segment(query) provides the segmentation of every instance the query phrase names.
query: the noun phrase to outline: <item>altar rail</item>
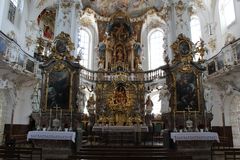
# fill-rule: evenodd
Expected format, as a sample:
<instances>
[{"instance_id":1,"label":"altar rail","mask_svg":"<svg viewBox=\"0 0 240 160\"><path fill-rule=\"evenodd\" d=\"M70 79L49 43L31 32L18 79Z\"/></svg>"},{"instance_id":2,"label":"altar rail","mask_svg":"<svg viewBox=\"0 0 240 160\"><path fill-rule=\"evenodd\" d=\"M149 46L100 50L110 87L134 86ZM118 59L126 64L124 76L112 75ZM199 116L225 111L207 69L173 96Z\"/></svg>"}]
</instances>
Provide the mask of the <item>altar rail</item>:
<instances>
[{"instance_id":1,"label":"altar rail","mask_svg":"<svg viewBox=\"0 0 240 160\"><path fill-rule=\"evenodd\" d=\"M238 38L238 39L224 46L219 53L208 60L206 62L207 69L207 73L208 77L213 77L218 75L224 72L228 72L230 70L235 66L239 65L240 63L240 38Z\"/></svg>"},{"instance_id":2,"label":"altar rail","mask_svg":"<svg viewBox=\"0 0 240 160\"><path fill-rule=\"evenodd\" d=\"M39 62L32 56L25 52L15 40L10 38L2 32L0 30L0 61L2 61L6 63L7 65L15 70L19 70L18 71L28 75L32 77L34 76L40 78L41 76L41 72L39 68Z\"/></svg>"}]
</instances>

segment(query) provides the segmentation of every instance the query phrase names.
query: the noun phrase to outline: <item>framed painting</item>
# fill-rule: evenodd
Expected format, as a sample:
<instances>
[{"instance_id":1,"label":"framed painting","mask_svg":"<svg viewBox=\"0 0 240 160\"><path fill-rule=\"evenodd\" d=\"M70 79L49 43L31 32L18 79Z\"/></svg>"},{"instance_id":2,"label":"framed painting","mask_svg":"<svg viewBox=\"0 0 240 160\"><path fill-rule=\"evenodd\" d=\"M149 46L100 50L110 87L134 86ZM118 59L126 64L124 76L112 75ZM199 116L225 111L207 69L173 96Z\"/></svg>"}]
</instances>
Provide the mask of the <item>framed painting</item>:
<instances>
[{"instance_id":1,"label":"framed painting","mask_svg":"<svg viewBox=\"0 0 240 160\"><path fill-rule=\"evenodd\" d=\"M175 91L176 97L176 111L184 111L188 109L186 108L190 108L190 111L198 111L199 109L199 103L198 99L199 95L197 88L198 88L198 79L196 75L192 72L188 73L182 72L177 72L175 76L176 82L176 93Z\"/></svg>"},{"instance_id":2,"label":"framed painting","mask_svg":"<svg viewBox=\"0 0 240 160\"><path fill-rule=\"evenodd\" d=\"M0 55L5 53L7 48L6 42L1 36L0 38Z\"/></svg>"},{"instance_id":3,"label":"framed painting","mask_svg":"<svg viewBox=\"0 0 240 160\"><path fill-rule=\"evenodd\" d=\"M34 71L34 62L32 60L28 59L26 65L26 70L27 70L33 73Z\"/></svg>"},{"instance_id":4,"label":"framed painting","mask_svg":"<svg viewBox=\"0 0 240 160\"><path fill-rule=\"evenodd\" d=\"M215 61L210 62L207 66L208 70L208 74L210 75L216 72L216 68Z\"/></svg>"},{"instance_id":5,"label":"framed painting","mask_svg":"<svg viewBox=\"0 0 240 160\"><path fill-rule=\"evenodd\" d=\"M49 73L47 89L46 95L47 93L47 109L59 107L62 109L67 109L69 108L70 98L70 73L66 70L62 70L64 71L53 71Z\"/></svg>"},{"instance_id":6,"label":"framed painting","mask_svg":"<svg viewBox=\"0 0 240 160\"><path fill-rule=\"evenodd\" d=\"M220 70L224 68L224 66L223 55L218 56L216 59L217 63L217 67L219 71Z\"/></svg>"},{"instance_id":7,"label":"framed painting","mask_svg":"<svg viewBox=\"0 0 240 160\"><path fill-rule=\"evenodd\" d=\"M236 50L237 60L240 61L240 45L239 43L236 47Z\"/></svg>"}]
</instances>

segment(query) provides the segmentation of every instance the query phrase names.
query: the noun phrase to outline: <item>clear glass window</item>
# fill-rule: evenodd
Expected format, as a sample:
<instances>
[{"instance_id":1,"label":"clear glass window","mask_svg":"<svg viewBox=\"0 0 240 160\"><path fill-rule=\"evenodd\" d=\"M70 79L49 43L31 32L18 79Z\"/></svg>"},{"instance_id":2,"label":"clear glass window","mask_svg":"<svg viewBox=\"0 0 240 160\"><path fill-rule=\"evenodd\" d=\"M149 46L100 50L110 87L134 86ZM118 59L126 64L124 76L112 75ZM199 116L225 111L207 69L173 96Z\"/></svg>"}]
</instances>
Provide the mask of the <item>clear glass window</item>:
<instances>
[{"instance_id":1,"label":"clear glass window","mask_svg":"<svg viewBox=\"0 0 240 160\"><path fill-rule=\"evenodd\" d=\"M201 26L199 18L196 16L192 16L191 19L190 23L191 33L191 38L193 43L195 43L200 40L201 36L202 38L201 31Z\"/></svg>"},{"instance_id":2,"label":"clear glass window","mask_svg":"<svg viewBox=\"0 0 240 160\"><path fill-rule=\"evenodd\" d=\"M89 68L89 56L90 40L90 36L88 32L84 29L80 28L79 31L78 38L78 42L77 55L79 55L81 59L80 64L85 67L88 68Z\"/></svg>"},{"instance_id":3,"label":"clear glass window","mask_svg":"<svg viewBox=\"0 0 240 160\"><path fill-rule=\"evenodd\" d=\"M161 66L166 64L164 60L163 54L164 52L163 43L164 45L164 34L162 30L158 29L159 30L155 30L152 32L150 32L149 37L149 69L155 69Z\"/></svg>"},{"instance_id":4,"label":"clear glass window","mask_svg":"<svg viewBox=\"0 0 240 160\"><path fill-rule=\"evenodd\" d=\"M219 10L221 25L223 27L227 27L231 25L236 19L235 13L234 2L233 0L219 0Z\"/></svg>"}]
</instances>

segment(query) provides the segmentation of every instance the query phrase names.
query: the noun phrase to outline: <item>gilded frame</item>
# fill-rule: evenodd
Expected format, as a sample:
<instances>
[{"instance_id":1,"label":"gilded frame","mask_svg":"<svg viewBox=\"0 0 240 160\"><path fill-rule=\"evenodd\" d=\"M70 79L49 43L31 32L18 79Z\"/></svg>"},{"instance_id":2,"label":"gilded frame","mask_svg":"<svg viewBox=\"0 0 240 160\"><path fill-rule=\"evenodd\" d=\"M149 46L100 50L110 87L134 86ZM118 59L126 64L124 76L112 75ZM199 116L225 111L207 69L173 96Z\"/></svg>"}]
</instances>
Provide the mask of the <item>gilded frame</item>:
<instances>
[{"instance_id":1,"label":"gilded frame","mask_svg":"<svg viewBox=\"0 0 240 160\"><path fill-rule=\"evenodd\" d=\"M189 106L190 111L200 111L201 106L200 97L201 92L200 89L200 75L198 71L193 69L191 66L182 66L184 67L180 68L175 72L173 72L173 81L174 89L173 106L173 110L177 112L180 112L187 111Z\"/></svg>"},{"instance_id":2,"label":"gilded frame","mask_svg":"<svg viewBox=\"0 0 240 160\"><path fill-rule=\"evenodd\" d=\"M72 107L72 95L73 77L74 73L71 69L67 67L65 63L60 61L55 64L47 71L45 73L44 98L44 109L45 111L50 109L52 108L56 108L56 106L62 109L64 109L70 111ZM52 92L53 89L56 92L51 95L50 94L50 87ZM50 102L52 102L50 100L52 98L56 100L55 101L52 105ZM65 84L66 84L66 86L62 85ZM68 97L63 97L66 96Z\"/></svg>"}]
</instances>

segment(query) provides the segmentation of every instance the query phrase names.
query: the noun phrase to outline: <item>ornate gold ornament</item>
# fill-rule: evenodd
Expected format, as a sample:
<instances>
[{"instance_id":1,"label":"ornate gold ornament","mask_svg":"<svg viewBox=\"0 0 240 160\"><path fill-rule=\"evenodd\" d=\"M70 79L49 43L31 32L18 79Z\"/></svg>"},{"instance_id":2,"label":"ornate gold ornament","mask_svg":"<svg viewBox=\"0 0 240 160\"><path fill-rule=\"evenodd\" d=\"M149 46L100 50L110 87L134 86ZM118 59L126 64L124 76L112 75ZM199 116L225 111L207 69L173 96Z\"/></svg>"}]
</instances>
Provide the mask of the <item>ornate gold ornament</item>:
<instances>
[{"instance_id":1,"label":"ornate gold ornament","mask_svg":"<svg viewBox=\"0 0 240 160\"><path fill-rule=\"evenodd\" d=\"M178 62L190 63L193 59L192 53L193 43L190 41L191 40L182 34L179 34L178 38L177 39L171 46L171 48L172 48L175 55L174 54L173 64L177 63Z\"/></svg>"},{"instance_id":2,"label":"ornate gold ornament","mask_svg":"<svg viewBox=\"0 0 240 160\"><path fill-rule=\"evenodd\" d=\"M75 60L74 56L73 56L69 53L74 50L75 46L74 48L74 43L72 43L70 35L66 33L62 32L57 36L56 35L54 42L54 46L52 48L52 52L49 57L50 59L61 60L67 60L71 61Z\"/></svg>"}]
</instances>

